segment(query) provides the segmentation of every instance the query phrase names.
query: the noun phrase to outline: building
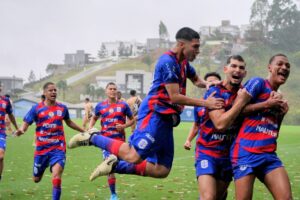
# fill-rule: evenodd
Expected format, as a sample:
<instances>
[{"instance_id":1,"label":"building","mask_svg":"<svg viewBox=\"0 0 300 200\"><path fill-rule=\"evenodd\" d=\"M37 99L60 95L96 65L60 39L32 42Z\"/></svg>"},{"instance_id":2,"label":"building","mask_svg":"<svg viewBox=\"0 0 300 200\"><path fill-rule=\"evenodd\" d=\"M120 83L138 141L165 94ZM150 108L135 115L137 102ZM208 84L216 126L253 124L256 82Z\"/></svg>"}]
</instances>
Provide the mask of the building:
<instances>
[{"instance_id":1,"label":"building","mask_svg":"<svg viewBox=\"0 0 300 200\"><path fill-rule=\"evenodd\" d=\"M77 50L75 54L65 54L64 65L70 67L82 67L86 65L91 63L90 60L89 56L90 54L85 53L84 50Z\"/></svg>"},{"instance_id":2,"label":"building","mask_svg":"<svg viewBox=\"0 0 300 200\"><path fill-rule=\"evenodd\" d=\"M23 80L24 79L13 76L11 77L0 77L0 83L2 87L2 94L14 94L16 90L22 90L23 88Z\"/></svg>"},{"instance_id":3,"label":"building","mask_svg":"<svg viewBox=\"0 0 300 200\"><path fill-rule=\"evenodd\" d=\"M172 47L175 43L176 42L172 42L172 41L159 38L148 38L147 41L146 46L146 50L148 51L152 51L159 48L163 48L168 49Z\"/></svg>"},{"instance_id":4,"label":"building","mask_svg":"<svg viewBox=\"0 0 300 200\"><path fill-rule=\"evenodd\" d=\"M103 42L104 45L106 50L107 57L119 57L119 49L121 42L127 50L131 51L131 55L128 56L135 57L136 57L140 55L144 52L145 46L144 44L134 41L116 41L114 42ZM129 52L128 53L129 55Z\"/></svg>"}]
</instances>

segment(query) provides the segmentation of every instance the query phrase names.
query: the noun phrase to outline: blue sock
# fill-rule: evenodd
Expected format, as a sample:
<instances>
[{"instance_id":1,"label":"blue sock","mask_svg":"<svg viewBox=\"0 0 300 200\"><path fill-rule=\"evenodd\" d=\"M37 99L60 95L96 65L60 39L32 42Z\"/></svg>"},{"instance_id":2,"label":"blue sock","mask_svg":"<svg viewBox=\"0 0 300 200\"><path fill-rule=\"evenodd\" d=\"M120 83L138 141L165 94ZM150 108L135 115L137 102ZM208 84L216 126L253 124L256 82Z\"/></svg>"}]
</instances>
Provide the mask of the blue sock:
<instances>
[{"instance_id":1,"label":"blue sock","mask_svg":"<svg viewBox=\"0 0 300 200\"><path fill-rule=\"evenodd\" d=\"M61 192L61 179L57 178L54 178L52 181L53 186L52 193L52 199L55 200L60 200Z\"/></svg>"},{"instance_id":2,"label":"blue sock","mask_svg":"<svg viewBox=\"0 0 300 200\"><path fill-rule=\"evenodd\" d=\"M90 141L93 145L98 147L104 150L106 150L115 155L118 155L119 150L120 146L125 142L121 141L112 139L111 138L100 135L93 135L90 140Z\"/></svg>"},{"instance_id":3,"label":"blue sock","mask_svg":"<svg viewBox=\"0 0 300 200\"><path fill-rule=\"evenodd\" d=\"M108 177L108 182L111 193L112 194L116 194L115 186L116 184L116 178L114 178Z\"/></svg>"}]
</instances>

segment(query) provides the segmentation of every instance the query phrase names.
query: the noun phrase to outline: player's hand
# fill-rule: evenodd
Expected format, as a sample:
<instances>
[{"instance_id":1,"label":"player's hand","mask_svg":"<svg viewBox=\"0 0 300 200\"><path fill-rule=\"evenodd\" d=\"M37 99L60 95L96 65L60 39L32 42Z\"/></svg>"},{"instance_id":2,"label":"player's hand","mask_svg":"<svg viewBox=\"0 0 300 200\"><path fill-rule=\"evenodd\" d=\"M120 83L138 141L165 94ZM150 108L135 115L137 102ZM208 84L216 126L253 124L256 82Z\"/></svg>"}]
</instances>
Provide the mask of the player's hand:
<instances>
[{"instance_id":1,"label":"player's hand","mask_svg":"<svg viewBox=\"0 0 300 200\"><path fill-rule=\"evenodd\" d=\"M187 140L184 145L184 147L186 150L190 150L192 145L191 146L191 142Z\"/></svg>"},{"instance_id":2,"label":"player's hand","mask_svg":"<svg viewBox=\"0 0 300 200\"><path fill-rule=\"evenodd\" d=\"M250 101L251 97L251 96L245 88L241 89L239 89L237 95L237 99L236 97L235 103L239 103L238 102L243 104L244 105Z\"/></svg>"},{"instance_id":3,"label":"player's hand","mask_svg":"<svg viewBox=\"0 0 300 200\"><path fill-rule=\"evenodd\" d=\"M280 110L282 115L284 115L288 112L289 108L287 100L283 100L283 102L280 106Z\"/></svg>"},{"instance_id":4,"label":"player's hand","mask_svg":"<svg viewBox=\"0 0 300 200\"><path fill-rule=\"evenodd\" d=\"M123 124L116 124L116 129L119 131L123 131L125 129L125 125Z\"/></svg>"},{"instance_id":5,"label":"player's hand","mask_svg":"<svg viewBox=\"0 0 300 200\"><path fill-rule=\"evenodd\" d=\"M12 133L13 136L20 136L25 133L24 132L24 131L20 129L17 130Z\"/></svg>"},{"instance_id":6,"label":"player's hand","mask_svg":"<svg viewBox=\"0 0 300 200\"><path fill-rule=\"evenodd\" d=\"M217 98L213 97L216 92L214 90L214 93L213 91L205 101L205 107L207 107L209 109L219 109L223 108L224 104L224 99L220 98Z\"/></svg>"}]
</instances>

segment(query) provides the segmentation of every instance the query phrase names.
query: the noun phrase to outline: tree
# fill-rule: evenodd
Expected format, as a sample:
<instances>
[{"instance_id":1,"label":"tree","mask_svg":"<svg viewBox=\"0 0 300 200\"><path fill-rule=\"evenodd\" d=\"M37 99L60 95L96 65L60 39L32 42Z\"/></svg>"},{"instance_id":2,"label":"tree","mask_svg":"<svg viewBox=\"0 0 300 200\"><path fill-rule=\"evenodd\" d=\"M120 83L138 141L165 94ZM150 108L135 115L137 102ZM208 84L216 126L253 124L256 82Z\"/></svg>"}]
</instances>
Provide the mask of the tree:
<instances>
[{"instance_id":1,"label":"tree","mask_svg":"<svg viewBox=\"0 0 300 200\"><path fill-rule=\"evenodd\" d=\"M125 54L126 50L126 48L124 42L120 42L119 45L118 49L119 55L120 56L125 56L126 52Z\"/></svg>"},{"instance_id":2,"label":"tree","mask_svg":"<svg viewBox=\"0 0 300 200\"><path fill-rule=\"evenodd\" d=\"M30 83L35 82L36 81L36 77L33 70L31 70L29 74L28 81Z\"/></svg>"},{"instance_id":3,"label":"tree","mask_svg":"<svg viewBox=\"0 0 300 200\"><path fill-rule=\"evenodd\" d=\"M107 51L106 47L104 43L102 43L101 46L100 50L98 52L98 57L101 59L105 58L107 55Z\"/></svg>"},{"instance_id":4,"label":"tree","mask_svg":"<svg viewBox=\"0 0 300 200\"><path fill-rule=\"evenodd\" d=\"M248 33L247 33L249 38L251 38L254 40L261 41L261 42L265 41L268 31L268 20L267 20L270 7L268 1L269 0L256 0L252 5L251 10L250 23L251 27Z\"/></svg>"},{"instance_id":5,"label":"tree","mask_svg":"<svg viewBox=\"0 0 300 200\"><path fill-rule=\"evenodd\" d=\"M105 95L105 90L103 88L99 88L95 90L95 94L98 100L99 97L104 97Z\"/></svg>"},{"instance_id":6,"label":"tree","mask_svg":"<svg viewBox=\"0 0 300 200\"><path fill-rule=\"evenodd\" d=\"M273 46L284 50L291 51L300 50L300 13L295 3L291 0L274 0L272 5L270 7L270 11L269 11L267 19L270 29L268 37Z\"/></svg>"},{"instance_id":7,"label":"tree","mask_svg":"<svg viewBox=\"0 0 300 200\"><path fill-rule=\"evenodd\" d=\"M142 62L148 66L149 72L151 71L151 65L153 62L153 60L151 56L147 54L148 55L146 55L142 58Z\"/></svg>"},{"instance_id":8,"label":"tree","mask_svg":"<svg viewBox=\"0 0 300 200\"><path fill-rule=\"evenodd\" d=\"M58 69L59 65L55 64L53 64L49 63L46 68L47 75L48 74L52 74Z\"/></svg>"},{"instance_id":9,"label":"tree","mask_svg":"<svg viewBox=\"0 0 300 200\"><path fill-rule=\"evenodd\" d=\"M116 53L114 49L111 54L111 56L115 57L116 55Z\"/></svg>"},{"instance_id":10,"label":"tree","mask_svg":"<svg viewBox=\"0 0 300 200\"><path fill-rule=\"evenodd\" d=\"M62 91L63 99L64 101L65 99L65 92L67 89L67 82L65 80L61 80L57 83L57 87Z\"/></svg>"},{"instance_id":11,"label":"tree","mask_svg":"<svg viewBox=\"0 0 300 200\"><path fill-rule=\"evenodd\" d=\"M160 20L159 29L159 38L165 40L169 40L169 35L166 25L161 21Z\"/></svg>"}]
</instances>

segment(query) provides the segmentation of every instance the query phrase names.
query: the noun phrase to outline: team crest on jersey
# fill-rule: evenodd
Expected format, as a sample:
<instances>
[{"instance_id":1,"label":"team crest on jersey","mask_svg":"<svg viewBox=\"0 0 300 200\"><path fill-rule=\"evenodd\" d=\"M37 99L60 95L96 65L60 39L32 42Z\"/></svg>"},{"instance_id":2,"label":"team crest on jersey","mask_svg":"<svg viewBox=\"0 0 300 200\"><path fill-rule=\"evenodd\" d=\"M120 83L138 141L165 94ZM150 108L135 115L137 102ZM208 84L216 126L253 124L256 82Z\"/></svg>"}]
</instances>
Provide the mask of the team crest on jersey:
<instances>
[{"instance_id":1,"label":"team crest on jersey","mask_svg":"<svg viewBox=\"0 0 300 200\"><path fill-rule=\"evenodd\" d=\"M239 169L241 170L239 171L245 171L246 170L248 166L246 165L241 165Z\"/></svg>"},{"instance_id":2,"label":"team crest on jersey","mask_svg":"<svg viewBox=\"0 0 300 200\"><path fill-rule=\"evenodd\" d=\"M62 116L62 111L60 110L58 110L57 113L58 116Z\"/></svg>"},{"instance_id":3,"label":"team crest on jersey","mask_svg":"<svg viewBox=\"0 0 300 200\"><path fill-rule=\"evenodd\" d=\"M114 109L112 107L110 110L109 108L109 113L113 113L114 111Z\"/></svg>"},{"instance_id":4,"label":"team crest on jersey","mask_svg":"<svg viewBox=\"0 0 300 200\"><path fill-rule=\"evenodd\" d=\"M141 139L138 143L138 147L141 149L145 149L148 144L147 140L143 139Z\"/></svg>"},{"instance_id":5,"label":"team crest on jersey","mask_svg":"<svg viewBox=\"0 0 300 200\"><path fill-rule=\"evenodd\" d=\"M117 112L121 112L121 107L117 107Z\"/></svg>"},{"instance_id":6,"label":"team crest on jersey","mask_svg":"<svg viewBox=\"0 0 300 200\"><path fill-rule=\"evenodd\" d=\"M208 160L201 160L201 168L203 169L208 168Z\"/></svg>"},{"instance_id":7,"label":"team crest on jersey","mask_svg":"<svg viewBox=\"0 0 300 200\"><path fill-rule=\"evenodd\" d=\"M49 115L51 117L55 116L54 115L54 113L53 112L49 112L48 116Z\"/></svg>"}]
</instances>

